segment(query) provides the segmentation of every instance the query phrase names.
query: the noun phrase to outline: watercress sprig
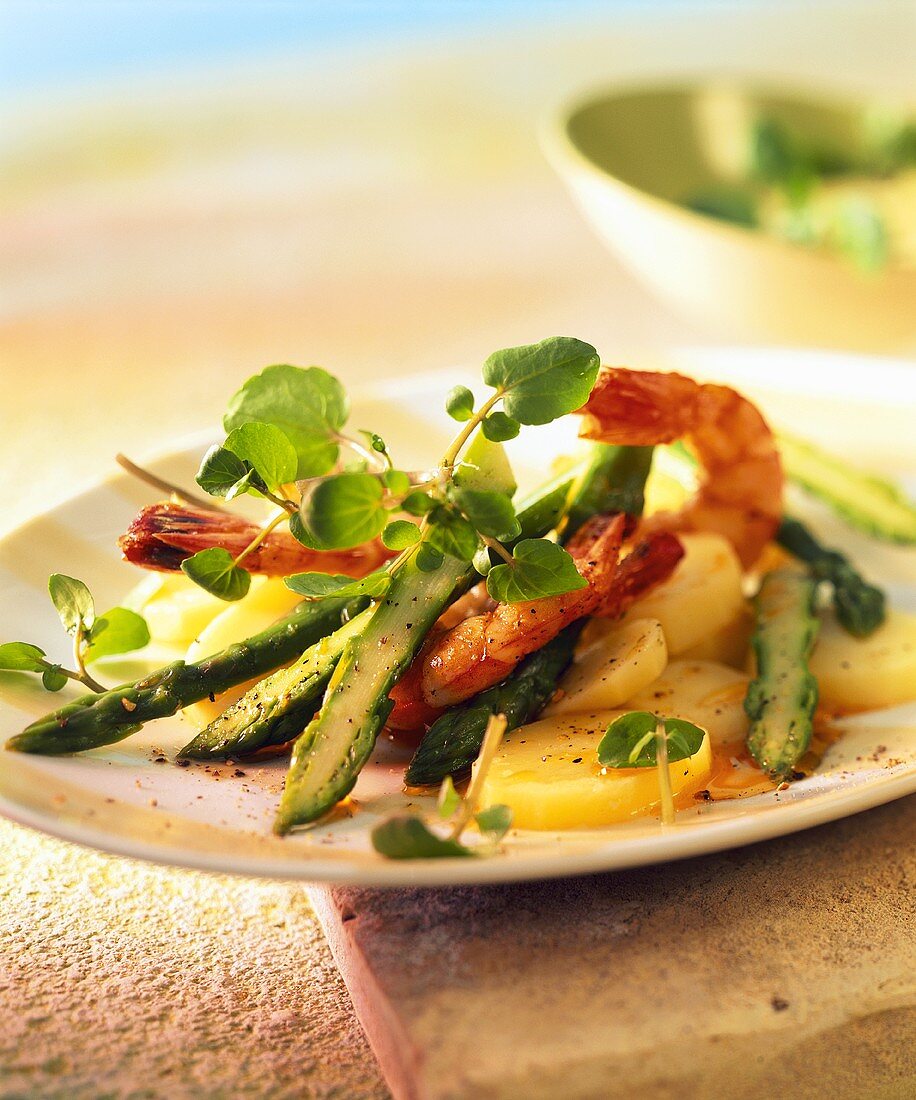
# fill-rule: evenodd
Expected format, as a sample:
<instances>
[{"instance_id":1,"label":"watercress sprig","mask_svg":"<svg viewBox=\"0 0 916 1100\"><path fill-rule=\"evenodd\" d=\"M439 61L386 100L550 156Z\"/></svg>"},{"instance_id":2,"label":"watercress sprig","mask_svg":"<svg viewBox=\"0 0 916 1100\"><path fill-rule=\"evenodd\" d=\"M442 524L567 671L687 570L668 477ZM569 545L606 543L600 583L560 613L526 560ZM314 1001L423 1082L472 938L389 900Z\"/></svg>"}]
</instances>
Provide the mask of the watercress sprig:
<instances>
[{"instance_id":1,"label":"watercress sprig","mask_svg":"<svg viewBox=\"0 0 916 1100\"><path fill-rule=\"evenodd\" d=\"M445 555L472 563L486 575L489 594L502 602L519 602L560 594L585 585L567 551L547 539L523 540L512 554L503 545L519 536L520 526L510 500L516 486L500 443L518 434L522 425L541 425L577 409L587 400L600 366L594 347L574 338L554 337L536 344L496 351L483 365L483 380L494 391L477 406L474 394L466 386L455 387L446 397L446 412L463 426L428 479L420 485L391 480L400 472L390 468L387 477L365 471L344 472L321 480L302 500L301 517L311 545L343 550L380 535L390 548L401 550L422 542L416 561L421 568L436 569ZM405 512L418 520L393 519L391 514ZM481 478L472 477L482 464L491 466ZM492 551L499 563L493 566Z\"/></svg>"},{"instance_id":2,"label":"watercress sprig","mask_svg":"<svg viewBox=\"0 0 916 1100\"><path fill-rule=\"evenodd\" d=\"M493 853L511 825L512 815L510 808L500 804L477 811L485 778L505 732L507 722L504 715L492 715L489 720L471 782L463 799L458 793L450 777L446 778L439 791L437 809L439 820L450 822L451 828L446 836L439 835L419 815L397 813L372 829L371 840L376 851L390 859L474 857ZM462 843L460 837L473 819L485 840L483 845L469 846Z\"/></svg>"},{"instance_id":3,"label":"watercress sprig","mask_svg":"<svg viewBox=\"0 0 916 1100\"><path fill-rule=\"evenodd\" d=\"M49 580L49 594L64 628L73 639L74 670L48 660L45 651L30 643L18 641L0 644L0 670L33 672L41 676L43 686L50 691L60 691L69 679L83 683L95 693L107 690L87 671L86 665L102 657L131 652L145 647L150 642L150 634L144 618L128 608L115 607L101 615L96 615L94 602L88 587L80 580L61 574L52 574Z\"/></svg>"},{"instance_id":4,"label":"watercress sprig","mask_svg":"<svg viewBox=\"0 0 916 1100\"><path fill-rule=\"evenodd\" d=\"M675 806L668 765L693 756L699 752L706 734L704 730L690 722L682 719L661 717L647 711L635 711L619 716L608 728L598 747L598 759L603 766L617 769L657 767L661 800L662 820L665 824L673 824L675 820Z\"/></svg>"}]
</instances>

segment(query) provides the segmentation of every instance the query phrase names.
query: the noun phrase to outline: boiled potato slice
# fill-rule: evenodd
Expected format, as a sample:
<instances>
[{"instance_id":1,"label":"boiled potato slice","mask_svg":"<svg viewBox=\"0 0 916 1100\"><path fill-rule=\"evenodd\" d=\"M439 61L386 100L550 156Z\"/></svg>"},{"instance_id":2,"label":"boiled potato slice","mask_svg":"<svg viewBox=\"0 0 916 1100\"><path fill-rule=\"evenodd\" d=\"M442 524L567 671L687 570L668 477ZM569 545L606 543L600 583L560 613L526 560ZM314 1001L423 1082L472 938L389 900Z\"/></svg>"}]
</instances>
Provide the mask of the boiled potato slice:
<instances>
[{"instance_id":1,"label":"boiled potato slice","mask_svg":"<svg viewBox=\"0 0 916 1100\"><path fill-rule=\"evenodd\" d=\"M227 606L225 602L201 589L182 573L156 573L144 578L131 592L123 604L143 615L147 621L153 641L185 647L191 644L215 617L223 612Z\"/></svg>"},{"instance_id":2,"label":"boiled potato slice","mask_svg":"<svg viewBox=\"0 0 916 1100\"><path fill-rule=\"evenodd\" d=\"M854 638L840 627L832 611L822 614L820 631L809 666L818 683L821 703L829 709L850 712L884 708L916 700L916 616L898 610L889 610L884 624L868 637L863 639Z\"/></svg>"},{"instance_id":3,"label":"boiled potato slice","mask_svg":"<svg viewBox=\"0 0 916 1100\"><path fill-rule=\"evenodd\" d=\"M741 670L746 670L751 637L754 625L754 616L750 605L746 603L734 619L718 630L683 652L680 657L685 660L714 661Z\"/></svg>"},{"instance_id":4,"label":"boiled potato slice","mask_svg":"<svg viewBox=\"0 0 916 1100\"><path fill-rule=\"evenodd\" d=\"M507 804L513 811L513 826L524 829L553 830L604 826L654 811L660 803L658 776L655 768L629 769L606 769L597 762L597 747L609 724L623 712L609 710L581 715L555 716L524 726L508 734L492 762L483 785L481 805ZM704 787L712 769L709 737L704 738L700 751L693 758L668 765L674 795L686 799Z\"/></svg>"},{"instance_id":5,"label":"boiled potato slice","mask_svg":"<svg viewBox=\"0 0 916 1100\"><path fill-rule=\"evenodd\" d=\"M262 578L253 578L248 595L240 601L230 604L219 600L222 610L201 632L189 647L186 658L189 663L201 660L216 653L229 646L265 629L279 618L287 614L301 601L301 597L287 589L280 578ZM202 729L244 693L255 680L219 695L214 701L206 699L185 708L181 713L197 730Z\"/></svg>"},{"instance_id":6,"label":"boiled potato slice","mask_svg":"<svg viewBox=\"0 0 916 1100\"><path fill-rule=\"evenodd\" d=\"M660 677L651 685L627 700L626 710L646 710L663 716L684 718L706 729L714 747L744 741L750 724L742 706L750 677L745 673L715 662L678 659L670 662Z\"/></svg>"},{"instance_id":7,"label":"boiled potato slice","mask_svg":"<svg viewBox=\"0 0 916 1100\"><path fill-rule=\"evenodd\" d=\"M583 637L577 648L572 666L562 678L559 685L563 694L546 708L545 715L563 714L616 707L656 679L662 672L667 662L666 642L661 626L657 621L643 619L621 624L594 620L589 624L590 634Z\"/></svg>"},{"instance_id":8,"label":"boiled potato slice","mask_svg":"<svg viewBox=\"0 0 916 1100\"><path fill-rule=\"evenodd\" d=\"M650 618L660 621L665 635L669 656L679 655L733 621L744 606L741 564L731 544L720 535L704 534L678 534L686 553L669 578L632 605L623 621Z\"/></svg>"}]
</instances>

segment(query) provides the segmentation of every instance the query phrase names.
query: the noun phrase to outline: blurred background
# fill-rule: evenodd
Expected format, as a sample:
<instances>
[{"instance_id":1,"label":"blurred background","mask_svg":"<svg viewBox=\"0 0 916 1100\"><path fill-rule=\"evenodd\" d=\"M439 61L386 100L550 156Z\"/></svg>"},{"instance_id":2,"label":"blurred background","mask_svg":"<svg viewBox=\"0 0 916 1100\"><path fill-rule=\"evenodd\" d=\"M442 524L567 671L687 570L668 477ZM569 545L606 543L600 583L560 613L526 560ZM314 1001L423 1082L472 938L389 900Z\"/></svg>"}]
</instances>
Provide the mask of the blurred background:
<instances>
[{"instance_id":1,"label":"blurred background","mask_svg":"<svg viewBox=\"0 0 916 1100\"><path fill-rule=\"evenodd\" d=\"M139 456L213 420L239 381L268 362L320 363L351 382L481 360L491 349L563 331L589 339L613 362L676 345L742 340L727 315L711 320L662 299L592 233L542 152L538 133L572 95L635 82L732 76L913 100L916 3L867 0L858 3L665 0L488 0L280 3L7 0L0 8L0 189L0 226L4 240L0 367L8 380L5 413L24 445L10 449L7 517L37 510L36 476L47 500L107 468L117 448ZM106 430L85 433L64 466L35 456L49 433L101 418ZM648 268L668 272L670 257L644 248Z\"/></svg>"}]
</instances>

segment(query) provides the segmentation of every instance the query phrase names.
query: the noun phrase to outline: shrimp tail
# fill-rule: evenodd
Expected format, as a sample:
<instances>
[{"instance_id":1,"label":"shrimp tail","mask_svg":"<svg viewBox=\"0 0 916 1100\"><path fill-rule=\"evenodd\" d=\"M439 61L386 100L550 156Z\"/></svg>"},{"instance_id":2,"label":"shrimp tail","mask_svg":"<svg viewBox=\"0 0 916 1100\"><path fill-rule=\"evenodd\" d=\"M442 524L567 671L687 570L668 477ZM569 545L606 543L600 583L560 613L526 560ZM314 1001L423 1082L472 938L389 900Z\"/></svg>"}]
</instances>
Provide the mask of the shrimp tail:
<instances>
[{"instance_id":1,"label":"shrimp tail","mask_svg":"<svg viewBox=\"0 0 916 1100\"><path fill-rule=\"evenodd\" d=\"M259 533L259 525L226 511L190 506L167 502L159 502L142 509L117 542L126 560L145 569L168 572L178 571L183 561L199 551L213 547L220 547L237 557ZM245 568L250 572L279 576L312 570L362 577L382 564L391 554L378 541L347 551L317 551L304 547L286 531L274 531L245 559Z\"/></svg>"},{"instance_id":2,"label":"shrimp tail","mask_svg":"<svg viewBox=\"0 0 916 1100\"><path fill-rule=\"evenodd\" d=\"M757 407L740 393L726 386L699 383L676 373L647 372L608 367L600 373L587 403L581 410L581 436L606 443L629 446L649 446L682 440L698 461L699 484L695 494L678 513L659 513L643 520L639 528L643 534L660 529L717 533L731 542L746 569L753 565L768 541L774 537L782 516L783 473L775 436Z\"/></svg>"}]
</instances>

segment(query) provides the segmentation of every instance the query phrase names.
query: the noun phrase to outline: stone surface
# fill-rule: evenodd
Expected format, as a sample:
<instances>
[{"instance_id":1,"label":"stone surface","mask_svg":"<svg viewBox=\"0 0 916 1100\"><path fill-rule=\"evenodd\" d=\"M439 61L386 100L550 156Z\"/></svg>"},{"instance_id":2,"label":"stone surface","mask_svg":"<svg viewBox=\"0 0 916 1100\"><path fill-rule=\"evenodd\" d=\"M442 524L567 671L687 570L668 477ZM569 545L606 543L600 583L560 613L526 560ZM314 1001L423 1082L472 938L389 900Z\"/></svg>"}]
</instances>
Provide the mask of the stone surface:
<instances>
[{"instance_id":1,"label":"stone surface","mask_svg":"<svg viewBox=\"0 0 916 1100\"><path fill-rule=\"evenodd\" d=\"M774 1097L905 1100L916 1092L916 797L791 837L714 856L617 874L498 888L397 891L313 888L311 895L357 1008L397 1100L602 1098L770 1100Z\"/></svg>"},{"instance_id":2,"label":"stone surface","mask_svg":"<svg viewBox=\"0 0 916 1100\"><path fill-rule=\"evenodd\" d=\"M302 887L165 868L98 854L0 821L0 1096L5 1100L76 1100L269 1096L274 1100L384 1100L388 1095Z\"/></svg>"}]
</instances>

